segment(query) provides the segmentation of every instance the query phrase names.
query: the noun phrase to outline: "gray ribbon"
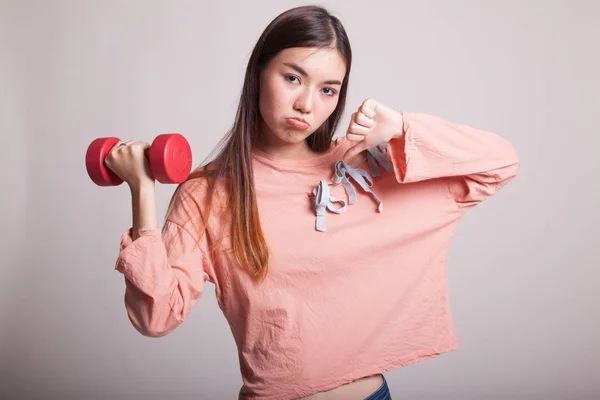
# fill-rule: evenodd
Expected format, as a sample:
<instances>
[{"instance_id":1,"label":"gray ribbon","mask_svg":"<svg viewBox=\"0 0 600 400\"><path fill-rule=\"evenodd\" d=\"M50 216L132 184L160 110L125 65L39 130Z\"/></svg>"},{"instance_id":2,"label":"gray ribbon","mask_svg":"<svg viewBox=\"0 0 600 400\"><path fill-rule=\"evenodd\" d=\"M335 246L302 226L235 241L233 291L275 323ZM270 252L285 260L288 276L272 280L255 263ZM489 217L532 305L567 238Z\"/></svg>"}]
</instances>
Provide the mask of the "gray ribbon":
<instances>
[{"instance_id":1,"label":"gray ribbon","mask_svg":"<svg viewBox=\"0 0 600 400\"><path fill-rule=\"evenodd\" d=\"M377 146L368 150L368 163L372 176L365 170L358 168L354 168L342 161L338 161L335 166L334 184L342 184L348 196L348 204L354 204L357 200L357 196L356 191L348 178L351 177L365 192L370 193L378 204L378 212L383 212L383 203L370 188L373 186L373 176L378 176L381 174L377 162L389 173L393 173L393 166L386 156ZM342 200L337 200L330 196L330 188L326 181L321 180L318 186L314 188L312 193L315 197L316 229L322 232L326 232L325 219L327 210L337 214L342 214L346 209L346 202ZM387 142L379 146L387 152ZM334 207L334 203L340 203L342 206L338 208Z\"/></svg>"},{"instance_id":2,"label":"gray ribbon","mask_svg":"<svg viewBox=\"0 0 600 400\"><path fill-rule=\"evenodd\" d=\"M380 163L389 175L393 173L393 166L392 164L378 147L374 147L367 150L368 151L367 155L368 163L370 169L373 177L376 177L381 175L379 168L377 165L376 161ZM380 145L387 152L388 143L384 143Z\"/></svg>"},{"instance_id":3,"label":"gray ribbon","mask_svg":"<svg viewBox=\"0 0 600 400\"><path fill-rule=\"evenodd\" d=\"M323 180L321 180L318 186L313 189L313 194L316 198L315 203L315 209L317 218L316 221L316 229L322 232L326 232L325 219L326 211L328 210L337 214L341 214L345 211L346 207L345 201L336 199L330 195L330 189L327 183ZM334 207L334 203L339 203L343 205L338 208Z\"/></svg>"}]
</instances>

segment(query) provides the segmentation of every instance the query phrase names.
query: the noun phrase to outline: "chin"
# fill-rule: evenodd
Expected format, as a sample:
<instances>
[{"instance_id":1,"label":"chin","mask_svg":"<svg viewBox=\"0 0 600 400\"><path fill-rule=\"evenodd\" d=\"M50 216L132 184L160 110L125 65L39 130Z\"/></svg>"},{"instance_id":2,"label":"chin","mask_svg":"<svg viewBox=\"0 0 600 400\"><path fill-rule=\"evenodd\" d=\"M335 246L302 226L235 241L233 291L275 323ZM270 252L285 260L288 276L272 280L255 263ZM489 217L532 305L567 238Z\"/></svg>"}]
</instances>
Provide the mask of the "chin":
<instances>
[{"instance_id":1,"label":"chin","mask_svg":"<svg viewBox=\"0 0 600 400\"><path fill-rule=\"evenodd\" d=\"M306 140L313 132L302 131L291 129L283 129L276 135L280 140L290 144L297 144L302 142Z\"/></svg>"}]
</instances>

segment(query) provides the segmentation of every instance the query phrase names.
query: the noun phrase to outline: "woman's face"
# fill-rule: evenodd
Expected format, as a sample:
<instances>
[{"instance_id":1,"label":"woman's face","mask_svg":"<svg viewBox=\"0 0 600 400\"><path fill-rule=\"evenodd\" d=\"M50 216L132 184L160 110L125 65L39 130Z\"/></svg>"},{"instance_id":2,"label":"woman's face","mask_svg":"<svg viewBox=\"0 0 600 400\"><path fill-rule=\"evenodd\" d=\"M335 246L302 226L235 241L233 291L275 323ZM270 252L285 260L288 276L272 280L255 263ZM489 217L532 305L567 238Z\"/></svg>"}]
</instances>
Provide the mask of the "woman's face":
<instances>
[{"instance_id":1,"label":"woman's face","mask_svg":"<svg viewBox=\"0 0 600 400\"><path fill-rule=\"evenodd\" d=\"M346 70L344 58L337 50L310 48L290 48L282 51L274 57L262 72L260 78L259 108L262 118L261 124L262 138L266 141L265 145L278 147L302 143L327 120L338 104L339 94Z\"/></svg>"}]
</instances>

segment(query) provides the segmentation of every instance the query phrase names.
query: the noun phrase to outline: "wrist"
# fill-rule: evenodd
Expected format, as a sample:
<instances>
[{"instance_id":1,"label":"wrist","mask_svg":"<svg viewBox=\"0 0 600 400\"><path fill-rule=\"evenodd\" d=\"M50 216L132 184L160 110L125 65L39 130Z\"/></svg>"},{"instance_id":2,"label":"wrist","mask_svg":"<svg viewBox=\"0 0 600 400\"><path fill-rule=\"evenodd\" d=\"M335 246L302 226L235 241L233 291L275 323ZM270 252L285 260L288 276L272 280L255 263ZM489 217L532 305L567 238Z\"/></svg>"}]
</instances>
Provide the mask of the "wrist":
<instances>
[{"instance_id":1,"label":"wrist","mask_svg":"<svg viewBox=\"0 0 600 400\"><path fill-rule=\"evenodd\" d=\"M132 197L143 198L148 194L154 192L155 188L154 181L149 181L147 182L141 182L134 184L129 184L129 186Z\"/></svg>"},{"instance_id":2,"label":"wrist","mask_svg":"<svg viewBox=\"0 0 600 400\"><path fill-rule=\"evenodd\" d=\"M396 122L394 131L392 135L392 139L400 139L404 136L405 132L404 119L403 112L398 110L397 115L397 120Z\"/></svg>"}]
</instances>

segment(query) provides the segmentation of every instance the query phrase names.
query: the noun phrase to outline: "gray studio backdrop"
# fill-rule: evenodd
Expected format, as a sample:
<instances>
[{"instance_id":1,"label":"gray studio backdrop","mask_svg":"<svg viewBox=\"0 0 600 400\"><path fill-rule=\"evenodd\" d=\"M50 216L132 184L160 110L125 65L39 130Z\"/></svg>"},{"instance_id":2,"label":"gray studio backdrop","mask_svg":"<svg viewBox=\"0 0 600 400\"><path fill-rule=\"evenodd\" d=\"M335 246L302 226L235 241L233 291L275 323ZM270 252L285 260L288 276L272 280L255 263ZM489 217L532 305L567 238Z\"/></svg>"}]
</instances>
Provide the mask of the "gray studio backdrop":
<instances>
[{"instance_id":1,"label":"gray studio backdrop","mask_svg":"<svg viewBox=\"0 0 600 400\"><path fill-rule=\"evenodd\" d=\"M113 269L120 235L132 223L128 188L100 188L88 179L84 166L84 152L95 137L110 136L149 141L162 132L180 132L189 139L198 166L232 123L246 63L255 41L269 21L285 9L305 3L293 1L43 1L15 0L0 2L0 89L2 266L0 270L0 399L234 399L241 384L235 345L228 327L217 305L212 284L185 323L168 336L158 339L141 336L128 321L123 304L124 278ZM343 20L353 45L354 58L347 112L339 134L347 127L349 116L367 96L399 109L435 114L448 119L497 132L512 141L522 159L519 176L500 193L471 212L460 225L452 245L448 269L452 309L461 341L461 349L387 374L394 399L600 399L600 318L598 292L600 281L600 198L599 137L600 5L593 1L335 1L321 2ZM161 218L175 186L157 185L158 207Z\"/></svg>"}]
</instances>

